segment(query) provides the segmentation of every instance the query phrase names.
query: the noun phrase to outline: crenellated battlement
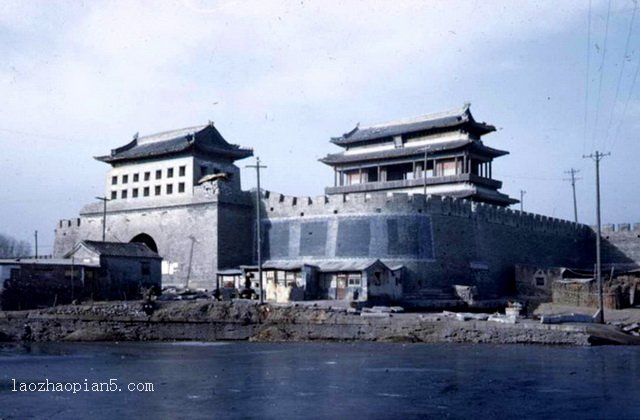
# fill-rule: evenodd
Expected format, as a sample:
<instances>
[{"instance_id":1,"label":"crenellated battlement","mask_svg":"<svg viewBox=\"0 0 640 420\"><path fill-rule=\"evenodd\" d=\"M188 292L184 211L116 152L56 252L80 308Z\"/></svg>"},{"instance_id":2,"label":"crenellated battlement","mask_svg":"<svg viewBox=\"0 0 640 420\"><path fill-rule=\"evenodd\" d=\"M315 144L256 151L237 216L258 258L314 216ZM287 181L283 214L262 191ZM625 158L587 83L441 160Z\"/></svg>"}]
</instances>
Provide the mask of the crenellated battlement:
<instances>
[{"instance_id":1,"label":"crenellated battlement","mask_svg":"<svg viewBox=\"0 0 640 420\"><path fill-rule=\"evenodd\" d=\"M61 219L58 223L56 229L56 231L63 230L76 229L80 227L81 223L81 218L75 218L71 219Z\"/></svg>"},{"instance_id":2,"label":"crenellated battlement","mask_svg":"<svg viewBox=\"0 0 640 420\"><path fill-rule=\"evenodd\" d=\"M76 242L80 240L81 222L82 224L81 218L75 218L71 219L61 219L56 226L53 252L53 256L57 258L61 257L69 251L74 246Z\"/></svg>"},{"instance_id":3,"label":"crenellated battlement","mask_svg":"<svg viewBox=\"0 0 640 420\"><path fill-rule=\"evenodd\" d=\"M601 229L602 233L611 234L621 233L640 232L640 223L620 223L616 224L604 224ZM595 232L596 226L590 226Z\"/></svg>"},{"instance_id":4,"label":"crenellated battlement","mask_svg":"<svg viewBox=\"0 0 640 420\"><path fill-rule=\"evenodd\" d=\"M603 242L603 252L605 261L609 261L623 264L640 266L640 223L620 223L618 224L607 224L603 225L601 231ZM596 226L590 226L594 233L597 231Z\"/></svg>"},{"instance_id":5,"label":"crenellated battlement","mask_svg":"<svg viewBox=\"0 0 640 420\"><path fill-rule=\"evenodd\" d=\"M340 194L311 197L303 197L289 196L266 190L263 193L263 206L266 217L290 217L321 216L330 214L421 213L468 218L490 223L516 227L523 229L571 234L578 230L589 229L585 225L566 220L520 211L485 203L474 202L469 200L446 196L398 193L390 194ZM640 229L640 224L636 224L633 229Z\"/></svg>"}]
</instances>

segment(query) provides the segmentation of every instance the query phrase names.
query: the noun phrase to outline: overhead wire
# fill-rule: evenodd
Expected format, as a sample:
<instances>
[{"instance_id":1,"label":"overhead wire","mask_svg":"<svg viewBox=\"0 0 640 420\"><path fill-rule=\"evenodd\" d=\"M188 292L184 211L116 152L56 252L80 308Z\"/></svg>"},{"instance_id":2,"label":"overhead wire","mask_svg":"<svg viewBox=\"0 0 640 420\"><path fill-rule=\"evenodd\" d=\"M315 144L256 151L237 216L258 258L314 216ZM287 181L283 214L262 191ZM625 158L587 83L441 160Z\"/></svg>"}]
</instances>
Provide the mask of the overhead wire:
<instances>
[{"instance_id":1,"label":"overhead wire","mask_svg":"<svg viewBox=\"0 0 640 420\"><path fill-rule=\"evenodd\" d=\"M585 90L585 101L584 118L583 141L583 154L585 153L587 134L588 113L589 105L589 91L590 69L591 31L591 18L592 0L589 0L588 16L587 35L587 52L586 67Z\"/></svg>"},{"instance_id":2,"label":"overhead wire","mask_svg":"<svg viewBox=\"0 0 640 420\"><path fill-rule=\"evenodd\" d=\"M599 78L598 91L595 110L596 112L592 140L592 150L596 148L596 143L599 119L599 113L603 78L605 61L606 57L609 26L611 6L611 0L609 0L608 4L605 27L605 31L602 54L602 58L600 66L598 70L599 72Z\"/></svg>"},{"instance_id":3,"label":"overhead wire","mask_svg":"<svg viewBox=\"0 0 640 420\"><path fill-rule=\"evenodd\" d=\"M637 79L640 72L640 54L639 58L635 73L634 74L632 82L627 99L625 103L620 121L618 124L614 138L610 150L612 150L615 146L619 137L621 127L624 122L626 115L629 103L633 94Z\"/></svg>"},{"instance_id":4,"label":"overhead wire","mask_svg":"<svg viewBox=\"0 0 640 420\"><path fill-rule=\"evenodd\" d=\"M533 180L552 181L563 181L563 178L558 178L538 177L523 176L513 175L507 175L504 174L500 175L504 178L519 179Z\"/></svg>"},{"instance_id":5,"label":"overhead wire","mask_svg":"<svg viewBox=\"0 0 640 420\"><path fill-rule=\"evenodd\" d=\"M640 54L638 54L638 62L635 70L630 88L629 87L627 98L624 105L621 117L617 126L616 131L611 144L610 150L614 149L620 136L620 132L621 128L625 120L628 107L634 92L635 87L640 71Z\"/></svg>"},{"instance_id":6,"label":"overhead wire","mask_svg":"<svg viewBox=\"0 0 640 420\"><path fill-rule=\"evenodd\" d=\"M631 18L627 35L626 40L622 63L616 86L616 89L607 127L605 132L604 143L603 148L608 142L611 127L617 104L622 80L627 59L629 52L630 41L632 33L635 18L638 6L638 2L634 0L634 6Z\"/></svg>"},{"instance_id":7,"label":"overhead wire","mask_svg":"<svg viewBox=\"0 0 640 420\"><path fill-rule=\"evenodd\" d=\"M69 142L73 143L90 144L87 142L85 142L75 139L59 137L47 135L16 130L4 128L0 127L0 131L15 134L32 137L36 137L58 141Z\"/></svg>"}]
</instances>

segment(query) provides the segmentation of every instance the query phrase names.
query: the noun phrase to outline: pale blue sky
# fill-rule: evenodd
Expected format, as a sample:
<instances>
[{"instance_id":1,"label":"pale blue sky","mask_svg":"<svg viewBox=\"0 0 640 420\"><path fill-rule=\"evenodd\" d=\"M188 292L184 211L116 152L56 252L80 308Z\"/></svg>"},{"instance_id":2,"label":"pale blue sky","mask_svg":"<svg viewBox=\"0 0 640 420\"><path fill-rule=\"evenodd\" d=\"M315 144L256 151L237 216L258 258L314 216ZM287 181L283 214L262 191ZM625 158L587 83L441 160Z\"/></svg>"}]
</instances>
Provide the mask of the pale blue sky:
<instances>
[{"instance_id":1,"label":"pale blue sky","mask_svg":"<svg viewBox=\"0 0 640 420\"><path fill-rule=\"evenodd\" d=\"M103 194L106 165L91 159L129 141L134 133L146 134L213 121L228 141L253 148L267 166L263 182L266 189L292 195L320 195L333 180L332 171L316 159L339 150L327 140L350 130L358 122L365 125L458 107L470 100L475 118L496 125L498 132L485 136L485 144L512 152L494 163L493 175L504 182L503 192L518 198L520 189L527 191L524 210L567 219L573 218L571 190L563 172L572 167L581 170L577 189L580 221L594 223L594 164L580 157L596 149L613 153L602 162L603 222L640 222L639 183L635 170L640 150L636 133L640 127L640 79L631 89L640 60L640 11L636 17L626 49L634 2L630 0L612 0L607 27L608 1L558 1L231 1L119 2L7 1L0 2L0 145L0 168L0 231L32 242L34 229L40 232L40 253L49 253L57 219L75 217L82 205ZM591 13L590 81L586 82L589 9ZM243 169L243 186L254 187L255 175ZM585 89L588 89L587 132L585 137Z\"/></svg>"}]
</instances>

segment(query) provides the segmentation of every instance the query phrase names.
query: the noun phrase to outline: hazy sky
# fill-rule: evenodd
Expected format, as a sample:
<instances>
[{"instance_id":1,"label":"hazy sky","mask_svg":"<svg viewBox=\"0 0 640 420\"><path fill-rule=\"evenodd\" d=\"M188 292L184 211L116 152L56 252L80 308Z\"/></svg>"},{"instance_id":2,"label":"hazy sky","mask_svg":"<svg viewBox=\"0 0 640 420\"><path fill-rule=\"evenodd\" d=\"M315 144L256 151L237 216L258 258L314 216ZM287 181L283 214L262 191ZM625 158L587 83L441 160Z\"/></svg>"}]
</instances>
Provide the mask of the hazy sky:
<instances>
[{"instance_id":1,"label":"hazy sky","mask_svg":"<svg viewBox=\"0 0 640 420\"><path fill-rule=\"evenodd\" d=\"M581 157L597 149L613 153L602 161L603 222L640 222L640 184L636 169L640 148L637 133L640 126L640 80L636 81L640 60L640 11L633 19L635 3L631 0L473 1L216 1L82 2L1 0L0 5L0 231L32 242L34 229L40 231L40 253L50 253L55 225L58 219L76 217L81 206L104 193L105 164L92 159L128 142L136 131L141 135L213 121L229 142L251 147L268 167L263 174L263 188L290 195L320 195L333 180L332 171L316 159L340 150L328 140L350 130L359 122L365 125L459 107L468 100L475 118L495 125L499 130L483 138L486 144L512 153L494 161L493 176L505 182L502 191L517 198L525 190L524 210L572 220L571 188L563 172L572 168L581 170L577 190L580 221L595 223L594 163ZM255 174L243 169L243 187L254 187ZM252 158L239 162L239 166L252 163Z\"/></svg>"}]
</instances>

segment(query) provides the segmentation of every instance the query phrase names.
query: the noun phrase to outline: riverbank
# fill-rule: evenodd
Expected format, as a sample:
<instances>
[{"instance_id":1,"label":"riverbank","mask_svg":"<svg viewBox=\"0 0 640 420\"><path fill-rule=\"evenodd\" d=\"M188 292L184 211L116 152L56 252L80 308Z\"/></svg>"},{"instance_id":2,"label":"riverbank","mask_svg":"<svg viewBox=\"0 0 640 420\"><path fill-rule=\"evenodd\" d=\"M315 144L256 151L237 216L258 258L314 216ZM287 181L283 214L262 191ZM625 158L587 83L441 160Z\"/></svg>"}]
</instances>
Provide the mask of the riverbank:
<instances>
[{"instance_id":1,"label":"riverbank","mask_svg":"<svg viewBox=\"0 0 640 420\"><path fill-rule=\"evenodd\" d=\"M0 341L19 341L23 339L41 342L54 341L156 341L179 340L206 341L233 340L266 341L367 341L445 343L485 343L504 344L511 343L573 345L586 345L604 343L632 344L640 342L638 338L622 333L612 325L574 324L545 325L533 320L520 320L514 324L475 320L461 321L439 314L399 313L362 313L346 308L336 308L307 305L260 305L253 301L240 300L220 302L207 300L156 302L156 308L150 316L145 313L142 302L102 302L91 304L61 306L37 310L0 312Z\"/></svg>"}]
</instances>

